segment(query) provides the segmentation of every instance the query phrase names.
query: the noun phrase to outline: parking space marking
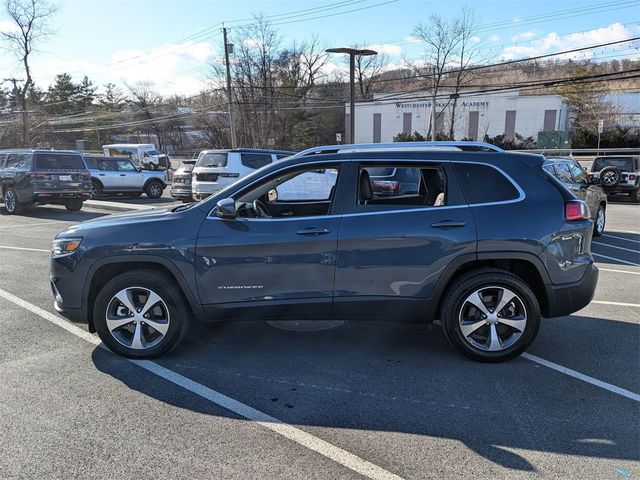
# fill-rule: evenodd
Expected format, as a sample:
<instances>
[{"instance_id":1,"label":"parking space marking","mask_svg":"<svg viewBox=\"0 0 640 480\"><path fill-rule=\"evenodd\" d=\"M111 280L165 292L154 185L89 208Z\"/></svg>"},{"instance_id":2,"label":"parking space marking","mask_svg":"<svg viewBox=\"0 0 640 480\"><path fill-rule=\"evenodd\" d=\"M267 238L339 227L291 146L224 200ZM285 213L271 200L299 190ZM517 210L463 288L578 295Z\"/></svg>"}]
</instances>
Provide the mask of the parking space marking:
<instances>
[{"instance_id":1,"label":"parking space marking","mask_svg":"<svg viewBox=\"0 0 640 480\"><path fill-rule=\"evenodd\" d=\"M602 236L626 241L640 244L640 240L630 239L613 235L607 234L602 234Z\"/></svg>"},{"instance_id":2,"label":"parking space marking","mask_svg":"<svg viewBox=\"0 0 640 480\"><path fill-rule=\"evenodd\" d=\"M50 253L51 251L52 250L45 249L41 249L22 247L4 246L0 246L0 249L17 250L29 251L42 252Z\"/></svg>"},{"instance_id":3,"label":"parking space marking","mask_svg":"<svg viewBox=\"0 0 640 480\"><path fill-rule=\"evenodd\" d=\"M619 273L632 274L636 275L640 275L640 272L636 272L625 270L611 269L599 267L599 270L602 271Z\"/></svg>"},{"instance_id":4,"label":"parking space marking","mask_svg":"<svg viewBox=\"0 0 640 480\"><path fill-rule=\"evenodd\" d=\"M623 260L618 258L600 254L592 252L592 255L595 256L612 260L625 264L626 264L634 266L640 266L640 264Z\"/></svg>"},{"instance_id":5,"label":"parking space marking","mask_svg":"<svg viewBox=\"0 0 640 480\"><path fill-rule=\"evenodd\" d=\"M621 230L615 230L615 233L626 233L631 234L640 235L640 232L633 231ZM609 235L608 233L607 235Z\"/></svg>"},{"instance_id":6,"label":"parking space marking","mask_svg":"<svg viewBox=\"0 0 640 480\"><path fill-rule=\"evenodd\" d=\"M592 240L592 244L603 246L605 247L617 249L634 253L639 254L640 254L640 251L623 247L616 246L604 243L593 241Z\"/></svg>"},{"instance_id":7,"label":"parking space marking","mask_svg":"<svg viewBox=\"0 0 640 480\"><path fill-rule=\"evenodd\" d=\"M605 305L624 306L629 307L633 307L640 308L640 304L627 303L621 302L603 301L591 300L593 301L589 303L592 303Z\"/></svg>"},{"instance_id":8,"label":"parking space marking","mask_svg":"<svg viewBox=\"0 0 640 480\"><path fill-rule=\"evenodd\" d=\"M399 476L360 457L274 417L212 389L149 360L122 359L125 360L238 415L258 424L359 474L373 480L404 480ZM82 339L94 345L106 349L98 337L67 321L0 288L0 297L13 303L64 329Z\"/></svg>"},{"instance_id":9,"label":"parking space marking","mask_svg":"<svg viewBox=\"0 0 640 480\"><path fill-rule=\"evenodd\" d=\"M622 396L637 402L640 402L640 394L633 392L597 379L555 363L534 355L525 352L521 354L521 356L531 361L572 377Z\"/></svg>"},{"instance_id":10,"label":"parking space marking","mask_svg":"<svg viewBox=\"0 0 640 480\"><path fill-rule=\"evenodd\" d=\"M33 226L59 224L62 222L69 222L67 221L60 220L58 221L50 221L35 223L22 224L12 225L8 225L0 226L0 229L19 228Z\"/></svg>"}]
</instances>

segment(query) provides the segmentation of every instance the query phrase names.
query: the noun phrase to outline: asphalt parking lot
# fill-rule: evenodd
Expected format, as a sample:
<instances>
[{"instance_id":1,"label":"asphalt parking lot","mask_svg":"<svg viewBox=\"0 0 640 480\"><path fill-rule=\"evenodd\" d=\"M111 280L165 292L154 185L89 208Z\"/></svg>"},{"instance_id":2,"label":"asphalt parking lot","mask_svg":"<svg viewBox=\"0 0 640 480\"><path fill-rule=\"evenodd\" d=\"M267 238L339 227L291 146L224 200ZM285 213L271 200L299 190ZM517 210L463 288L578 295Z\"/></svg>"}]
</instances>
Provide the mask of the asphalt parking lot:
<instances>
[{"instance_id":1,"label":"asphalt parking lot","mask_svg":"<svg viewBox=\"0 0 640 480\"><path fill-rule=\"evenodd\" d=\"M564 478L639 478L640 470L640 205L617 203L609 205L606 235L594 240L592 250L602 272L594 302L572 316L543 320L539 336L525 357L494 366L468 361L449 347L439 327L355 322L336 329L309 333L290 332L253 322L192 327L186 341L169 355L156 361L130 362L100 348L97 338L59 318L54 311L47 277L50 240L59 231L75 223L113 212L91 207L75 214L58 207L40 207L23 216L0 216L0 478L158 478L305 478Z\"/></svg>"}]
</instances>

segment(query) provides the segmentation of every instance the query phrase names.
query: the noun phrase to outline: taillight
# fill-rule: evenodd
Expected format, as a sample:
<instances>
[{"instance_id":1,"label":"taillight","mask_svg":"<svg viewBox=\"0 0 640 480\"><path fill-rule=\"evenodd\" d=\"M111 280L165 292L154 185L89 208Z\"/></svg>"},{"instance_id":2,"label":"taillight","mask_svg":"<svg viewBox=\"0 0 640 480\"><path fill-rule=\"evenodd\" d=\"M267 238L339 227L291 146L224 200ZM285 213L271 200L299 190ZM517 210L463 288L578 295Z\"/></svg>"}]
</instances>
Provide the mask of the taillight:
<instances>
[{"instance_id":1,"label":"taillight","mask_svg":"<svg viewBox=\"0 0 640 480\"><path fill-rule=\"evenodd\" d=\"M567 221L588 220L590 217L589 211L586 203L580 200L572 200L566 203L565 210L565 217Z\"/></svg>"},{"instance_id":2,"label":"taillight","mask_svg":"<svg viewBox=\"0 0 640 480\"><path fill-rule=\"evenodd\" d=\"M636 179L636 175L632 174L631 173L628 177L629 180L634 180Z\"/></svg>"}]
</instances>

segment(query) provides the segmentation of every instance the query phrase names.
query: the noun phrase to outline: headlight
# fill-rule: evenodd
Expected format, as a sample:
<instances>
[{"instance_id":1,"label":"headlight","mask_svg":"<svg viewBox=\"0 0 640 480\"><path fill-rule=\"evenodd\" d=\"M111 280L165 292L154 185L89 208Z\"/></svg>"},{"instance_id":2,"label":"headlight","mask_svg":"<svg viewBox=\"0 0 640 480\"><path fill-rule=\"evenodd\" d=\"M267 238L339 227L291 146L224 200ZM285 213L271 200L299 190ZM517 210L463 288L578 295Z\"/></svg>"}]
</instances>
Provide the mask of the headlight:
<instances>
[{"instance_id":1,"label":"headlight","mask_svg":"<svg viewBox=\"0 0 640 480\"><path fill-rule=\"evenodd\" d=\"M57 257L69 255L75 252L80 246L83 240L82 238L62 238L58 239L54 239L52 243L52 256Z\"/></svg>"}]
</instances>

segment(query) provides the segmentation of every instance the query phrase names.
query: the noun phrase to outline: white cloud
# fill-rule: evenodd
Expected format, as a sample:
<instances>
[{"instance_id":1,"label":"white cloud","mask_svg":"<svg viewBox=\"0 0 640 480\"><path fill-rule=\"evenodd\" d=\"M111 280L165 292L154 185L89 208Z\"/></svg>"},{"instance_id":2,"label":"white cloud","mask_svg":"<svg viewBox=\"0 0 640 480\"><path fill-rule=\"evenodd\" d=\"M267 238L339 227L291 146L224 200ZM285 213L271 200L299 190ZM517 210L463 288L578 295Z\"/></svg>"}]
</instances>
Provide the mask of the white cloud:
<instances>
[{"instance_id":1,"label":"white cloud","mask_svg":"<svg viewBox=\"0 0 640 480\"><path fill-rule=\"evenodd\" d=\"M531 30L523 32L522 32L515 35L511 37L511 41L516 42L524 40L530 40L530 39L535 37L537 33L536 30Z\"/></svg>"},{"instance_id":2,"label":"white cloud","mask_svg":"<svg viewBox=\"0 0 640 480\"><path fill-rule=\"evenodd\" d=\"M114 52L107 63L101 65L85 59L67 59L50 56L36 71L36 84L45 89L57 74L67 72L71 74L76 82L83 76L87 75L97 86L110 82L120 85L124 83L133 84L140 82L147 82L162 95L192 95L207 87L206 73L210 68L207 61L215 58L213 47L208 42L186 42L182 44L170 44L161 46L148 51L130 49Z\"/></svg>"},{"instance_id":3,"label":"white cloud","mask_svg":"<svg viewBox=\"0 0 640 480\"><path fill-rule=\"evenodd\" d=\"M499 42L501 39L500 35L494 34L490 36L489 40L492 42Z\"/></svg>"},{"instance_id":4,"label":"white cloud","mask_svg":"<svg viewBox=\"0 0 640 480\"><path fill-rule=\"evenodd\" d=\"M245 38L242 43L247 47L250 48L257 48L261 47L262 43L260 41L250 38Z\"/></svg>"},{"instance_id":5,"label":"white cloud","mask_svg":"<svg viewBox=\"0 0 640 480\"><path fill-rule=\"evenodd\" d=\"M481 42L481 38L479 36L475 35L469 38L473 43L477 43Z\"/></svg>"},{"instance_id":6,"label":"white cloud","mask_svg":"<svg viewBox=\"0 0 640 480\"><path fill-rule=\"evenodd\" d=\"M400 46L394 44L390 44L375 44L367 45L365 48L371 49L375 51L380 54L384 54L392 56L397 56L401 54L402 50Z\"/></svg>"},{"instance_id":7,"label":"white cloud","mask_svg":"<svg viewBox=\"0 0 640 480\"><path fill-rule=\"evenodd\" d=\"M527 46L522 45L506 47L499 56L502 61L537 56L555 52L569 50L626 39L637 35L640 30L637 26L632 29L626 27L620 23L616 22L607 27L600 28L578 34L564 35L559 35L554 32L549 33L541 39L533 40ZM613 53L617 50L632 47L631 42L607 47L602 47L595 50L587 50L555 56L556 59L569 59L578 60L592 58L595 51L599 54L605 52Z\"/></svg>"},{"instance_id":8,"label":"white cloud","mask_svg":"<svg viewBox=\"0 0 640 480\"><path fill-rule=\"evenodd\" d=\"M405 36L404 40L406 43L417 44L415 43L420 43L421 40L418 38L412 35L408 35L406 36Z\"/></svg>"},{"instance_id":9,"label":"white cloud","mask_svg":"<svg viewBox=\"0 0 640 480\"><path fill-rule=\"evenodd\" d=\"M515 17L512 19L512 23L518 23L523 21L523 19L519 17Z\"/></svg>"},{"instance_id":10,"label":"white cloud","mask_svg":"<svg viewBox=\"0 0 640 480\"><path fill-rule=\"evenodd\" d=\"M18 27L12 22L5 20L0 20L0 32L11 33L9 32L14 32L18 31Z\"/></svg>"}]
</instances>

